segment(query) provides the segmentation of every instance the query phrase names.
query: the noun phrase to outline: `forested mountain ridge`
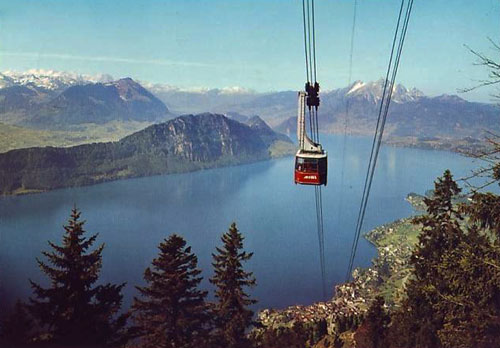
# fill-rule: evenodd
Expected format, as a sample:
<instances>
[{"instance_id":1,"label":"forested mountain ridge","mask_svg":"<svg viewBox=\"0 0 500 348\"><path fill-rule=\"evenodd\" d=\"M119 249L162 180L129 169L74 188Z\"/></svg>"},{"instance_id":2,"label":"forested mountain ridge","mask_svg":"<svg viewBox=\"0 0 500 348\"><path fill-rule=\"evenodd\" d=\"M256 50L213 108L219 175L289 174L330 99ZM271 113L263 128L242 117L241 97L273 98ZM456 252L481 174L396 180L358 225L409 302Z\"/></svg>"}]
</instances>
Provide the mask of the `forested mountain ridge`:
<instances>
[{"instance_id":1,"label":"forested mountain ridge","mask_svg":"<svg viewBox=\"0 0 500 348\"><path fill-rule=\"evenodd\" d=\"M219 114L203 113L205 114L181 116L167 122L153 125L115 142L88 144L65 148L48 147L13 150L0 155L0 188L2 194L10 194L36 192L65 187L87 185L118 179L190 171L227 165L239 164L268 159L277 154L272 150L278 143L283 154L293 153L294 146L290 139L267 128L253 127L237 122Z\"/></svg>"},{"instance_id":2,"label":"forested mountain ridge","mask_svg":"<svg viewBox=\"0 0 500 348\"><path fill-rule=\"evenodd\" d=\"M0 152L31 145L38 146L54 145L62 146L118 139L151 124L171 119L179 110L186 114L208 112L223 114L238 121L248 121L250 115L259 115L278 132L295 134L296 125L297 91L282 91L262 93L240 88L185 90L166 85L155 85L145 82L139 83L129 78L113 80L111 76L79 76L66 73L37 71L23 74L0 74L0 124L0 132L9 132L8 139L0 139ZM389 143L400 146L431 148L472 153L482 149L488 132L500 133L500 107L494 104L471 102L454 95L427 96L418 89L395 85L385 131L385 140ZM383 89L384 79L371 82L356 81L347 87L321 91L321 105L319 114L320 130L325 133L344 133L358 135L373 135ZM64 135L65 141L57 141L58 135L46 132L69 132Z\"/></svg>"}]
</instances>

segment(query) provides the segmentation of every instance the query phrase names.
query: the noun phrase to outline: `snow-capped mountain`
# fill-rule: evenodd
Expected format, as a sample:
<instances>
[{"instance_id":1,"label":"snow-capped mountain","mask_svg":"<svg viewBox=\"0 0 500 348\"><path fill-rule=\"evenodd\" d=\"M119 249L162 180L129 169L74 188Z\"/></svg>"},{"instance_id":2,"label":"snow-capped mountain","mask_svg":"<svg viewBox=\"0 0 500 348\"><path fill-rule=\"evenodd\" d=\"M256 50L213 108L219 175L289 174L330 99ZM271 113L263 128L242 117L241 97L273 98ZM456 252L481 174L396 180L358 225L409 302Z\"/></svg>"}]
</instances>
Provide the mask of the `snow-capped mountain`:
<instances>
[{"instance_id":1,"label":"snow-capped mountain","mask_svg":"<svg viewBox=\"0 0 500 348\"><path fill-rule=\"evenodd\" d=\"M154 93L187 93L200 94L223 95L234 95L257 94L254 90L238 86L234 86L219 88L195 87L188 88L184 88L171 85L167 84L156 83L152 83L145 81L139 81L140 84Z\"/></svg>"},{"instance_id":2,"label":"snow-capped mountain","mask_svg":"<svg viewBox=\"0 0 500 348\"><path fill-rule=\"evenodd\" d=\"M379 79L379 80L371 82L356 81L346 88L343 91L346 97L362 97L372 101L373 102L378 102L382 98L385 79ZM424 93L415 88L409 89L400 84L396 84L393 89L392 101L398 103L414 101L424 96Z\"/></svg>"},{"instance_id":3,"label":"snow-capped mountain","mask_svg":"<svg viewBox=\"0 0 500 348\"><path fill-rule=\"evenodd\" d=\"M92 83L104 83L113 81L113 77L107 74L99 74L95 75L79 74L71 72L64 72L51 70L35 69L31 69L23 72L12 71L8 70L0 73L0 88L10 87L14 85L40 88L52 91L61 91L71 86Z\"/></svg>"},{"instance_id":4,"label":"snow-capped mountain","mask_svg":"<svg viewBox=\"0 0 500 348\"><path fill-rule=\"evenodd\" d=\"M128 78L115 81L108 75L87 75L47 70L30 70L22 73L9 71L0 73L0 122L40 128L88 123L103 123L115 120L153 121L165 119L176 113L190 113L213 112L232 115L236 118L247 119L245 115L259 115L271 125L284 132L295 132L297 101L297 91L286 91L261 93L238 87L215 89L201 88L187 89L164 84L137 83ZM387 123L387 132L397 135L477 136L485 130L500 131L499 110L497 106L480 103L472 103L454 95L445 95L434 97L425 96L421 91L398 84L394 87L390 112ZM356 81L348 87L321 92L321 116L323 130L333 132L344 129L345 120L348 115L351 124L356 125L353 133L366 134L371 132L375 122L383 92L384 79L371 82Z\"/></svg>"},{"instance_id":5,"label":"snow-capped mountain","mask_svg":"<svg viewBox=\"0 0 500 348\"><path fill-rule=\"evenodd\" d=\"M157 98L139 84L130 78L126 78L106 83L101 83L78 85L69 87L47 103L41 104L35 109L30 112L30 117L23 124L36 128L53 129L57 128L63 129L68 126L88 123L103 124L114 120L131 121L146 121L151 122L166 119L169 114L168 108Z\"/></svg>"},{"instance_id":6,"label":"snow-capped mountain","mask_svg":"<svg viewBox=\"0 0 500 348\"><path fill-rule=\"evenodd\" d=\"M91 77L78 75L60 74L47 74L43 75L26 73L15 75L3 75L4 87L0 89L0 123L4 123L32 128L49 129L63 129L73 126L87 123L102 124L113 121L129 121L152 122L167 119L170 115L169 110L157 97L130 78L102 83L101 82L91 83L96 79L108 80L108 77Z\"/></svg>"}]
</instances>

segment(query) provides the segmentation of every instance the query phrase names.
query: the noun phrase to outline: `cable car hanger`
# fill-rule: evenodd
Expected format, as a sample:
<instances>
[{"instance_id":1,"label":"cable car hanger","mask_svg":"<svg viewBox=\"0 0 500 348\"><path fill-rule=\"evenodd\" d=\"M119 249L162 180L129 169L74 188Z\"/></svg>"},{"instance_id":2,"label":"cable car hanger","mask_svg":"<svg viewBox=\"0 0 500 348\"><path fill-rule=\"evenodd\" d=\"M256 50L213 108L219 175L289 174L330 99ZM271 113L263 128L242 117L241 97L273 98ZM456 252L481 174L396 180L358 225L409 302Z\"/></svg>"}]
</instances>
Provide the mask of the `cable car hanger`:
<instances>
[{"instance_id":1,"label":"cable car hanger","mask_svg":"<svg viewBox=\"0 0 500 348\"><path fill-rule=\"evenodd\" d=\"M314 15L314 0L308 1L303 1L304 49L305 53L306 71L306 76L305 91L298 92L297 136L299 148L295 157L295 165L294 180L296 184L311 185L327 185L327 154L323 149L319 141L318 110L320 103L319 93L320 87L316 79L316 61ZM308 112L311 137L308 136L306 130L306 104Z\"/></svg>"},{"instance_id":2,"label":"cable car hanger","mask_svg":"<svg viewBox=\"0 0 500 348\"><path fill-rule=\"evenodd\" d=\"M298 93L297 135L299 147L295 157L295 161L294 178L295 184L308 185L314 186L315 190L315 195L317 230L318 238L323 299L326 300L326 278L324 250L323 214L322 203L322 195L321 186L327 184L327 154L323 149L319 141L318 108L320 104L319 92L320 88L319 84L316 79L316 66L314 2L314 0L302 0L304 36L304 43L306 74L305 90ZM307 135L306 118L306 109L309 116L310 137Z\"/></svg>"},{"instance_id":3,"label":"cable car hanger","mask_svg":"<svg viewBox=\"0 0 500 348\"><path fill-rule=\"evenodd\" d=\"M296 184L313 185L327 185L327 154L323 149L321 144L315 142L307 135L306 130L305 111L308 98L307 94L301 90L298 94L298 106L297 129L297 135L299 147L295 157L295 174L294 176ZM319 97L315 96L317 97L319 103Z\"/></svg>"}]
</instances>

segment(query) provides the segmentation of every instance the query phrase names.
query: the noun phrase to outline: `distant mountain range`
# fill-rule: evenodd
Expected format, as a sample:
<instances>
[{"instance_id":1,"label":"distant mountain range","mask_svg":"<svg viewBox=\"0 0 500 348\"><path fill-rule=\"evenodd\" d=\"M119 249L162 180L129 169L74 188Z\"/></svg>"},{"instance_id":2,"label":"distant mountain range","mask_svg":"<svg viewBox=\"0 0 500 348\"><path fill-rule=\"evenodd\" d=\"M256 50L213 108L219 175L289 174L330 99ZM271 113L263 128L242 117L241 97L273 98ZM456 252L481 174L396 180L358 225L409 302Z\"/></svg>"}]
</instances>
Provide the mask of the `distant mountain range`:
<instances>
[{"instance_id":1,"label":"distant mountain range","mask_svg":"<svg viewBox=\"0 0 500 348\"><path fill-rule=\"evenodd\" d=\"M58 83L56 79L45 84L35 84L31 81L6 87L0 89L0 122L32 128L43 129L66 129L71 126L88 123L102 124L116 120L157 122L173 116L161 101L138 83L129 78L125 78L116 81L79 84L73 82L81 80L70 80L69 86L60 90L64 83ZM55 86L53 90L46 86Z\"/></svg>"},{"instance_id":2,"label":"distant mountain range","mask_svg":"<svg viewBox=\"0 0 500 348\"><path fill-rule=\"evenodd\" d=\"M64 128L66 123L70 125L85 123L104 123L116 120L155 121L164 120L169 114L167 107L156 97L130 78L125 78L114 82L77 85L69 87L48 102L39 106L23 124L37 128Z\"/></svg>"},{"instance_id":3,"label":"distant mountain range","mask_svg":"<svg viewBox=\"0 0 500 348\"><path fill-rule=\"evenodd\" d=\"M259 115L276 130L287 133L295 133L297 95L296 91L260 93L241 88L206 89L188 90L160 84L140 83L128 78L115 81L108 75L89 76L49 71L29 71L25 73L4 72L0 77L0 107L0 122L20 126L43 129L61 129L85 123L102 124L116 120L158 122L171 118L177 113L213 112L235 117L240 120L247 119L251 115ZM426 96L419 90L398 85L394 89L391 106L385 131L388 136L408 137L434 137L459 139L464 137L483 138L486 131L500 133L500 108L492 104L469 102L457 96L444 95L435 97ZM320 130L329 133L342 133L347 125L349 134L372 134L375 126L384 79L372 82L357 81L345 88L321 92L320 121Z\"/></svg>"},{"instance_id":4,"label":"distant mountain range","mask_svg":"<svg viewBox=\"0 0 500 348\"><path fill-rule=\"evenodd\" d=\"M458 139L463 137L484 138L486 131L500 132L500 108L496 105L485 103L469 102L455 95L444 95L433 97L426 96L421 91L398 84L394 89L386 129L387 136L437 137ZM228 114L259 115L275 129L281 132L292 134L296 131L297 91L286 91L267 93L258 93L240 89L233 92L215 89L211 90L184 91L167 86L153 85L151 89L170 109L183 111L204 110ZM375 126L383 90L384 79L371 82L354 81L349 87L321 92L320 121L321 131L328 133L343 133L347 121L347 130L350 134L371 135Z\"/></svg>"},{"instance_id":5,"label":"distant mountain range","mask_svg":"<svg viewBox=\"0 0 500 348\"><path fill-rule=\"evenodd\" d=\"M255 117L249 119L247 125L217 114L206 113L202 114L181 116L167 122L153 125L115 142L89 144L65 148L46 147L13 150L0 155L0 194L16 194L38 192L64 187L87 185L125 178L191 171L207 168L251 162L293 153L295 147L289 138L270 129L261 118Z\"/></svg>"},{"instance_id":6,"label":"distant mountain range","mask_svg":"<svg viewBox=\"0 0 500 348\"><path fill-rule=\"evenodd\" d=\"M472 137L477 139L484 137L487 131L500 132L500 108L496 105L483 103L469 102L455 95L451 96L445 95L434 97L428 97L416 89L408 89L401 85L396 85L394 90L386 126L386 134L390 136L409 137L429 137L456 138ZM357 81L350 86L321 94L321 104L319 114L321 126L324 132L333 133L343 132L347 123L348 132L352 134L372 134L375 126L382 94L383 79L375 82L367 83ZM287 133L296 133L296 116L292 115L275 126L276 130Z\"/></svg>"},{"instance_id":7,"label":"distant mountain range","mask_svg":"<svg viewBox=\"0 0 500 348\"><path fill-rule=\"evenodd\" d=\"M36 69L32 69L24 72L6 71L0 73L0 88L3 88L15 86L24 86L58 92L61 92L65 89L71 86L93 83L105 83L113 81L113 76L106 74L90 75L50 70Z\"/></svg>"}]
</instances>

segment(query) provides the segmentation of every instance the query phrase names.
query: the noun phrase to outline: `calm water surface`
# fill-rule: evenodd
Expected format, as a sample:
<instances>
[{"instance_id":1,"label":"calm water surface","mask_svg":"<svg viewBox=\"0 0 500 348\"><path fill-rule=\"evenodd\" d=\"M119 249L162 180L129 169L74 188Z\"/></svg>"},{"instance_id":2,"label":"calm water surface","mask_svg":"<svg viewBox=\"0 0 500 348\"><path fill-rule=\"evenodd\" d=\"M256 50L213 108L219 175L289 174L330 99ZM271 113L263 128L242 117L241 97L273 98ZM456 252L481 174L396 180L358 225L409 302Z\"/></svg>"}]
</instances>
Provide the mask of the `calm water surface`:
<instances>
[{"instance_id":1,"label":"calm water surface","mask_svg":"<svg viewBox=\"0 0 500 348\"><path fill-rule=\"evenodd\" d=\"M259 301L258 307L281 307L294 304L308 304L321 299L318 247L315 222L314 188L293 185L293 161L291 157L272 161L184 174L159 176L113 182L87 187L58 190L42 194L0 198L0 306L9 306L17 297L25 298L31 294L28 278L45 283L46 279L37 268L36 261L42 250L48 250L47 240L59 243L71 208L75 204L81 209L86 229L89 233L99 233L98 241L105 243L101 282L128 283L124 292L126 308L136 293L134 286L142 284L143 271L157 254L157 244L173 232L182 235L198 256L205 278L212 276L211 255L222 234L234 220L245 237L245 249L254 252L254 257L246 267L254 272L259 285L251 292ZM331 296L334 284L342 281L345 276L371 143L371 138L348 137L344 158L342 150L343 136L323 136L324 147L329 151L329 184L323 191L327 281ZM387 147L382 147L365 219L364 232L376 226L412 214L412 208L404 199L409 192L423 193L433 185L433 180L449 167L456 178L466 175L479 165L472 159L446 152ZM361 238L355 265L368 266L376 251L370 244ZM202 285L210 289L207 279Z\"/></svg>"}]
</instances>

